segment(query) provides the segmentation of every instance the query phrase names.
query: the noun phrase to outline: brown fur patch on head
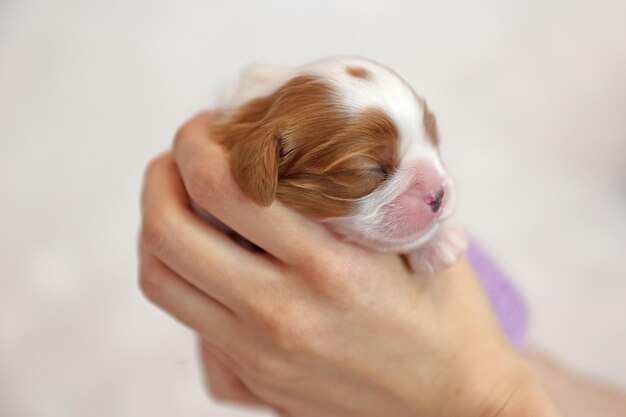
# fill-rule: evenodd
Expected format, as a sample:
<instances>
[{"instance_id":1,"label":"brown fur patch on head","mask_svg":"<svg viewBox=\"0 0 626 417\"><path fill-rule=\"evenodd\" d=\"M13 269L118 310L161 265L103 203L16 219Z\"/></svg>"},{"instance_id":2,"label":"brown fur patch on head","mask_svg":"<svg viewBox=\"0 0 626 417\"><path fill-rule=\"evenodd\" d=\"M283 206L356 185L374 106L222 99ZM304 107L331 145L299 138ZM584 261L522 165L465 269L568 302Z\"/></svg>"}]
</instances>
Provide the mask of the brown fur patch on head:
<instances>
[{"instance_id":1,"label":"brown fur patch on head","mask_svg":"<svg viewBox=\"0 0 626 417\"><path fill-rule=\"evenodd\" d=\"M423 122L424 126L427 136L431 142L434 146L438 146L440 141L437 127L437 123L435 115L430 111L425 101L423 103Z\"/></svg>"},{"instance_id":2,"label":"brown fur patch on head","mask_svg":"<svg viewBox=\"0 0 626 417\"><path fill-rule=\"evenodd\" d=\"M398 166L398 132L390 118L380 109L368 109L356 114L344 113L336 103L331 87L313 76L300 76L291 80L271 95L252 100L234 112L220 118L214 128L230 152L231 169L236 180L244 193L261 205L269 205L274 198L299 211L317 218L327 218L349 215L355 211L357 202L377 189Z\"/></svg>"},{"instance_id":3,"label":"brown fur patch on head","mask_svg":"<svg viewBox=\"0 0 626 417\"><path fill-rule=\"evenodd\" d=\"M369 71L362 67L348 66L345 69L348 74L356 78L369 79L371 78L371 75Z\"/></svg>"}]
</instances>

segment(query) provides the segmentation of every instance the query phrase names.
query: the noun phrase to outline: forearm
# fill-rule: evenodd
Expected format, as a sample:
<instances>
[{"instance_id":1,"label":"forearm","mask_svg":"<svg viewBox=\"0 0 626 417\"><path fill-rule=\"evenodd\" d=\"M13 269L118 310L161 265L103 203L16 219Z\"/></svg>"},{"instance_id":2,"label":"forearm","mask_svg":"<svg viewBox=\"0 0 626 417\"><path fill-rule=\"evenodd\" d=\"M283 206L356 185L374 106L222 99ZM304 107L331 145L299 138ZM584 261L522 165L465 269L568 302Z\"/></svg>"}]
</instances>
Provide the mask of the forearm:
<instances>
[{"instance_id":1,"label":"forearm","mask_svg":"<svg viewBox=\"0 0 626 417\"><path fill-rule=\"evenodd\" d=\"M569 417L584 417L591 416L614 417L623 417L626 409L626 392L605 382L596 380L588 376L582 375L564 366L554 359L542 352L532 348L526 348L523 356L528 360L537 371L538 376L542 384L561 411Z\"/></svg>"}]
</instances>

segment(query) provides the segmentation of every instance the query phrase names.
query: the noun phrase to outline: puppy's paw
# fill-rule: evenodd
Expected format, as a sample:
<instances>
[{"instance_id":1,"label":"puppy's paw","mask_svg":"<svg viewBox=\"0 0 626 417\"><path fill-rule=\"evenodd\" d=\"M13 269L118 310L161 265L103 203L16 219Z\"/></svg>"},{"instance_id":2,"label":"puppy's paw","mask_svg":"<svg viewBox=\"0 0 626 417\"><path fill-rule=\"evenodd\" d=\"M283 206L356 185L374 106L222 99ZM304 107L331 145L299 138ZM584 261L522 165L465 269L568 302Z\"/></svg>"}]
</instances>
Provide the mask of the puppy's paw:
<instances>
[{"instance_id":1,"label":"puppy's paw","mask_svg":"<svg viewBox=\"0 0 626 417\"><path fill-rule=\"evenodd\" d=\"M440 226L440 228L436 235L428 242L416 250L405 255L408 262L411 268L414 272L422 272L430 275L435 274L457 263L466 251L467 247L467 235L464 229L456 225L445 223Z\"/></svg>"}]
</instances>

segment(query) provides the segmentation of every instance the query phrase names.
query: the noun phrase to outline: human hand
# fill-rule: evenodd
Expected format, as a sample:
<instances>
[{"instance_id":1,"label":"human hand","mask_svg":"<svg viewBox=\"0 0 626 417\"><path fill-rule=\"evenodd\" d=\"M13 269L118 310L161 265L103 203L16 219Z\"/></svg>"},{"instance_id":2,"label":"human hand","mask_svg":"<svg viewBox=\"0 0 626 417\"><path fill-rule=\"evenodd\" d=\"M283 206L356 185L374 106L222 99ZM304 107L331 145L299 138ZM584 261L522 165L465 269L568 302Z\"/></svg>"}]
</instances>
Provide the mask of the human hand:
<instances>
[{"instance_id":1,"label":"human hand","mask_svg":"<svg viewBox=\"0 0 626 417\"><path fill-rule=\"evenodd\" d=\"M177 134L173 155L168 153L153 162L147 172L142 200L143 216L140 251L140 282L147 297L198 333L203 342L203 355L212 380L212 388L222 396L240 401L270 405L282 414L300 417L335 416L476 416L517 415L504 413L532 393L531 399L545 410L551 410L523 361L513 352L499 329L478 282L466 261L430 279L412 275L397 255L374 253L338 240L327 229L276 203L263 209L245 198L233 181L223 149L209 137L210 114L202 114L189 121ZM246 250L191 212L189 195L195 203L266 252L257 254Z\"/></svg>"}]
</instances>

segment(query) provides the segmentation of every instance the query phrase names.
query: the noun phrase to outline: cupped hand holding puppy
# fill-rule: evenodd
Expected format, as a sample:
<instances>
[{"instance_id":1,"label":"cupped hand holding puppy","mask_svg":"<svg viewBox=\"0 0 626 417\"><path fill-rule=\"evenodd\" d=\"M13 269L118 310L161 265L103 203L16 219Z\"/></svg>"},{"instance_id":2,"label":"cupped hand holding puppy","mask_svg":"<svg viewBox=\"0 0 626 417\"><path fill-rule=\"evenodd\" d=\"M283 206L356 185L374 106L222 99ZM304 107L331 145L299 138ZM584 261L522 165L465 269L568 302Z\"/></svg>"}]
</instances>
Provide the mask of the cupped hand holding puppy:
<instances>
[{"instance_id":1,"label":"cupped hand holding puppy","mask_svg":"<svg viewBox=\"0 0 626 417\"><path fill-rule=\"evenodd\" d=\"M341 416L547 416L558 415L526 364L510 347L499 329L480 286L466 261L434 277L419 279L410 273L398 255L374 253L339 240L320 224L312 222L277 203L262 209L244 197L233 181L223 149L209 135L210 114L203 113L186 122L177 135L174 151L155 159L147 170L142 198L142 226L140 250L140 284L148 298L198 333L211 390L219 399L268 405L283 415L296 417ZM267 252L257 253L246 250L198 216L190 209L191 200L241 235Z\"/></svg>"}]
</instances>

